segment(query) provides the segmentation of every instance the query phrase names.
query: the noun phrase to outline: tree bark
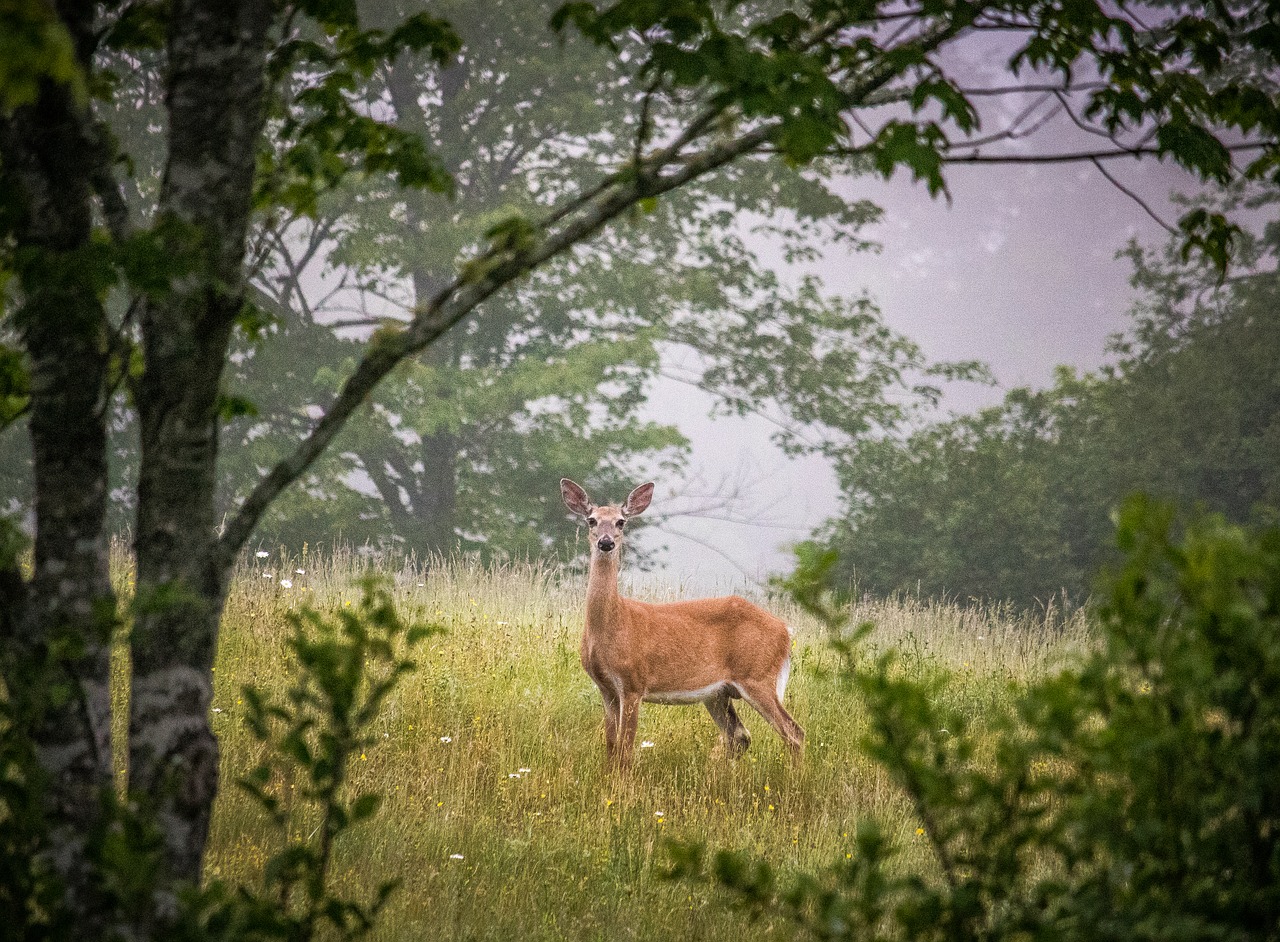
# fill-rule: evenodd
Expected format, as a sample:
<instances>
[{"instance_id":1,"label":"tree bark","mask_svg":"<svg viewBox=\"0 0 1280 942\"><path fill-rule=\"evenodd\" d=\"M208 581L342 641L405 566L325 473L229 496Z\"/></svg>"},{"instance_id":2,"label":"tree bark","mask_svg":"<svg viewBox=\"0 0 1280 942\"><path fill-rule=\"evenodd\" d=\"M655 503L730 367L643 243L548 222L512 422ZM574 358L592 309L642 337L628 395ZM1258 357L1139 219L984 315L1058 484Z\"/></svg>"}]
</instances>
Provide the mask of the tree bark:
<instances>
[{"instance_id":1,"label":"tree bark","mask_svg":"<svg viewBox=\"0 0 1280 942\"><path fill-rule=\"evenodd\" d=\"M422 435L419 449L424 469L414 482L406 482L406 488L411 495L413 527L406 535L411 535L413 547L425 559L446 558L455 550L457 526L457 496L460 450L460 436L447 429ZM443 288L444 282L420 266L412 272L416 304L425 305ZM454 344L445 336L423 353L423 359L434 365L456 370L459 366ZM419 203L422 194L409 194L408 215L411 226L425 225L425 215Z\"/></svg>"},{"instance_id":2,"label":"tree bark","mask_svg":"<svg viewBox=\"0 0 1280 942\"><path fill-rule=\"evenodd\" d=\"M112 787L110 700L110 644L117 608L108 573L106 420L109 326L89 245L93 222L93 179L96 175L92 117L65 86L45 81L35 102L0 120L0 183L18 214L11 232L25 253L16 255L20 303L14 318L28 353L31 385L30 432L33 447L36 530L33 577L25 585L16 569L5 573L6 604L17 604L5 617L2 659L10 704L19 708L42 772L48 824L46 859L64 882L69 913L84 932L103 933L111 917L87 851L93 834L102 825L103 797ZM86 68L92 10L71 7L62 14Z\"/></svg>"},{"instance_id":3,"label":"tree bark","mask_svg":"<svg viewBox=\"0 0 1280 942\"><path fill-rule=\"evenodd\" d=\"M435 557L447 557L454 551L457 541L457 496L460 442L456 434L447 430L423 434L419 450L423 465L423 472L401 482L410 498L409 508L395 507L392 513L406 524L401 531L413 549L428 561ZM407 65L390 68L388 86L399 127L424 135L429 135L429 121L419 99L411 68ZM468 77L468 67L464 58L460 59L439 73L441 102L435 120L448 123L452 106ZM411 269L415 305L422 308L447 287L448 281L420 264ZM412 232L426 231L430 223L423 192L405 193L406 222ZM424 353L423 357L434 365L457 370L458 364L454 345L443 337ZM390 495L380 487L385 499L399 504L399 494L393 491Z\"/></svg>"},{"instance_id":4,"label":"tree bark","mask_svg":"<svg viewBox=\"0 0 1280 942\"><path fill-rule=\"evenodd\" d=\"M368 451L361 453L361 461L387 507L392 528L404 541L404 546L429 564L434 557L446 558L456 547L457 496L459 451L458 435L445 431L423 436L419 449L424 471L415 474L401 455L384 455Z\"/></svg>"},{"instance_id":5,"label":"tree bark","mask_svg":"<svg viewBox=\"0 0 1280 942\"><path fill-rule=\"evenodd\" d=\"M132 637L133 683L130 705L129 782L132 796L145 796L163 837L164 865L155 903L157 928L173 914L178 888L199 881L213 800L218 790L218 747L209 724L212 668L230 561L216 549L215 500L219 391L231 331L244 299L244 261L256 152L263 122L264 68L272 5L266 0L244 0L212 4L189 0L174 4L168 36L170 152L160 193L159 219L174 254L192 267L167 295L144 303L141 317L145 366L138 399L142 450L136 535L138 605Z\"/></svg>"},{"instance_id":6,"label":"tree bark","mask_svg":"<svg viewBox=\"0 0 1280 942\"><path fill-rule=\"evenodd\" d=\"M420 450L424 469L419 480L414 509L417 521L418 549L427 557L447 558L456 548L459 439L453 432L443 431L423 436Z\"/></svg>"}]
</instances>

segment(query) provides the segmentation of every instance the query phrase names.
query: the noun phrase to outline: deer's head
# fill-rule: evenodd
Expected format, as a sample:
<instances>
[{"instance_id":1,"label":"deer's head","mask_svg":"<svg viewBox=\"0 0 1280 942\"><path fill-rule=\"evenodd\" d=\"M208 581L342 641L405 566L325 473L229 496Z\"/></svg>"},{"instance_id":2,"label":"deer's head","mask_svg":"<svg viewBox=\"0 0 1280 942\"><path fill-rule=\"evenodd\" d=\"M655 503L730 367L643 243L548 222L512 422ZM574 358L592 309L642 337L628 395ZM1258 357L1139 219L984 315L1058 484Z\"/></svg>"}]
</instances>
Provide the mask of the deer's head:
<instances>
[{"instance_id":1,"label":"deer's head","mask_svg":"<svg viewBox=\"0 0 1280 942\"><path fill-rule=\"evenodd\" d=\"M650 504L655 484L649 482L636 487L621 506L594 506L583 488L568 478L561 478L561 493L566 506L574 513L586 519L588 525L593 555L597 553L609 554L620 548L628 519L642 513Z\"/></svg>"}]
</instances>

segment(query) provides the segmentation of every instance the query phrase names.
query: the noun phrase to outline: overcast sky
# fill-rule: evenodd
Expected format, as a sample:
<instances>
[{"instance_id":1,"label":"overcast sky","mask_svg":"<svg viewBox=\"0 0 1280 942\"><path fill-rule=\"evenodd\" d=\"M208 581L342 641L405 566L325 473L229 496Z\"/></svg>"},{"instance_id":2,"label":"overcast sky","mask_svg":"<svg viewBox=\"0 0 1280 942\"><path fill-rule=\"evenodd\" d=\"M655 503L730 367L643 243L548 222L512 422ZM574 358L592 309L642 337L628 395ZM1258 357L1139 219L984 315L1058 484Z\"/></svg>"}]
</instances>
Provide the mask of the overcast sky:
<instances>
[{"instance_id":1,"label":"overcast sky","mask_svg":"<svg viewBox=\"0 0 1280 942\"><path fill-rule=\"evenodd\" d=\"M948 176L954 201L934 200L903 173L887 183L863 176L842 183L851 197L870 198L885 209L884 219L866 234L883 246L879 254L830 254L817 269L830 291L872 295L890 326L920 343L930 360L982 359L990 365L1000 385L994 389L969 384L950 388L945 405L953 411L968 411L998 401L1009 387L1048 384L1056 364L1092 369L1104 362L1106 337L1124 327L1132 296L1129 262L1114 257L1133 237L1149 245L1162 244L1167 234L1135 201L1121 194L1089 164L953 167ZM660 385L653 391L649 418L677 424L693 442L693 473L707 483L737 476L749 484L751 503L767 512L768 526L738 525L722 521L685 519L672 524L701 542L663 534L665 569L655 577L694 592L727 591L790 566L784 546L839 510L834 477L822 459L790 461L769 442L770 425L755 419L707 418L711 399L690 394L688 387ZM1149 159L1139 163L1110 162L1108 170L1170 222L1180 213L1167 201L1170 191L1191 189L1192 181L1178 169ZM688 487L688 482L660 481L655 500Z\"/></svg>"}]
</instances>

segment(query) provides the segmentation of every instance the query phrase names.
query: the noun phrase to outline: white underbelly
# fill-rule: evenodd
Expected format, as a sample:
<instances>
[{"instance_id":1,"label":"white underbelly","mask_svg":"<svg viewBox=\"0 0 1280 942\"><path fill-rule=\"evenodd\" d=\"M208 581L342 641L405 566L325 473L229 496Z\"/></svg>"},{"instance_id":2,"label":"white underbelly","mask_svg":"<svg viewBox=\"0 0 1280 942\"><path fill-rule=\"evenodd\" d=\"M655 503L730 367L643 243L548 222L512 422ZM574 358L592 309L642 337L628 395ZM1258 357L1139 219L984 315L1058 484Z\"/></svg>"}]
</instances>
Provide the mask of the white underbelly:
<instances>
[{"instance_id":1,"label":"white underbelly","mask_svg":"<svg viewBox=\"0 0 1280 942\"><path fill-rule=\"evenodd\" d=\"M713 683L697 689L669 691L651 691L646 693L643 698L644 702L669 705L692 704L704 702L713 698L727 691L732 695L736 695L736 690L727 680Z\"/></svg>"}]
</instances>

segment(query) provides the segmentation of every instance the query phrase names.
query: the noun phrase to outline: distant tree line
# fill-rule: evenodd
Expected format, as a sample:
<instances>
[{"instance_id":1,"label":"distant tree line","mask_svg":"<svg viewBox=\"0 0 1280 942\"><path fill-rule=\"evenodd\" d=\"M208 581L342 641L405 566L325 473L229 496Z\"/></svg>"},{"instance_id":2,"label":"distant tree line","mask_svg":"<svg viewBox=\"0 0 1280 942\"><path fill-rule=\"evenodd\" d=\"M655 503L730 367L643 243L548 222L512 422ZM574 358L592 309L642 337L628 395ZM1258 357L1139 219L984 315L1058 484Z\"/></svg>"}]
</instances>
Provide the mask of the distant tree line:
<instances>
[{"instance_id":1,"label":"distant tree line","mask_svg":"<svg viewBox=\"0 0 1280 942\"><path fill-rule=\"evenodd\" d=\"M1113 510L1135 490L1220 512L1236 522L1274 522L1280 497L1280 282L1275 265L1280 229L1274 222L1242 248L1246 263L1220 283L1217 273L1185 263L1174 245L1160 252L1130 247L1138 296L1129 329L1109 344L1114 361L1094 375L1060 367L1049 389L1013 389L997 407L927 425L899 441L880 441L848 456L839 466L847 511L824 532L824 540L839 552L842 584L873 593L914 592L1038 604L1062 592L1078 602L1092 591L1097 572L1112 556ZM1233 202L1274 209L1277 196L1233 196Z\"/></svg>"}]
</instances>

